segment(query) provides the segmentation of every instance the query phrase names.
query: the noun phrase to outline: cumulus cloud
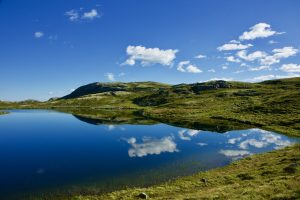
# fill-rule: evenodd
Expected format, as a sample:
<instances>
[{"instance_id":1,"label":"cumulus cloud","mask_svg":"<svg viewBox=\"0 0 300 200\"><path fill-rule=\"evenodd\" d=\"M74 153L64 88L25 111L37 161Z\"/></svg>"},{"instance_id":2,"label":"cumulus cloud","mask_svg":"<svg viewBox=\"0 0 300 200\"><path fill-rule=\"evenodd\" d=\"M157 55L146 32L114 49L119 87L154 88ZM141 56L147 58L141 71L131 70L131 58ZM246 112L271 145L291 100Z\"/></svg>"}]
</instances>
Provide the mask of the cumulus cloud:
<instances>
[{"instance_id":1,"label":"cumulus cloud","mask_svg":"<svg viewBox=\"0 0 300 200\"><path fill-rule=\"evenodd\" d=\"M266 38L274 35L281 34L283 34L282 33L275 31L272 30L270 25L266 23L259 23L255 25L251 27L250 26L250 31L247 31L245 32L240 36L239 37L240 40L253 40L257 38Z\"/></svg>"},{"instance_id":2,"label":"cumulus cloud","mask_svg":"<svg viewBox=\"0 0 300 200\"><path fill-rule=\"evenodd\" d=\"M253 67L249 68L249 71L257 71L266 70L266 69L270 70L270 66L260 66L258 67Z\"/></svg>"},{"instance_id":3,"label":"cumulus cloud","mask_svg":"<svg viewBox=\"0 0 300 200\"><path fill-rule=\"evenodd\" d=\"M195 57L195 58L202 59L208 57L205 55L200 54L196 56Z\"/></svg>"},{"instance_id":4,"label":"cumulus cloud","mask_svg":"<svg viewBox=\"0 0 300 200\"><path fill-rule=\"evenodd\" d=\"M276 76L272 74L268 74L270 75L265 75L254 77L252 80L255 82L259 81L263 81L273 79L277 78L276 77Z\"/></svg>"},{"instance_id":5,"label":"cumulus cloud","mask_svg":"<svg viewBox=\"0 0 300 200\"><path fill-rule=\"evenodd\" d=\"M200 68L195 65L191 64L190 65L190 61L183 61L179 62L179 63L177 67L177 70L181 72L196 73L200 73L203 71Z\"/></svg>"},{"instance_id":6,"label":"cumulus cloud","mask_svg":"<svg viewBox=\"0 0 300 200\"><path fill-rule=\"evenodd\" d=\"M143 157L149 155L158 155L164 152L170 152L168 153L178 152L177 145L172 137L168 136L169 137L164 137L160 139L148 138L144 138L142 139L142 143L137 143L136 138L130 138L126 140L128 144L130 144L132 148L129 149L128 152L129 157Z\"/></svg>"},{"instance_id":7,"label":"cumulus cloud","mask_svg":"<svg viewBox=\"0 0 300 200\"><path fill-rule=\"evenodd\" d=\"M140 61L143 66L151 64L159 64L163 65L168 66L172 65L178 51L177 49L170 49L164 50L157 48L147 48L143 46L128 46L126 52L129 57L122 65L131 65L131 66L135 65L137 61Z\"/></svg>"},{"instance_id":8,"label":"cumulus cloud","mask_svg":"<svg viewBox=\"0 0 300 200\"><path fill-rule=\"evenodd\" d=\"M215 73L216 72L215 69L211 68L213 69L209 69L208 72Z\"/></svg>"},{"instance_id":9,"label":"cumulus cloud","mask_svg":"<svg viewBox=\"0 0 300 200\"><path fill-rule=\"evenodd\" d=\"M44 36L44 33L40 31L38 31L34 33L34 37L36 38L40 38Z\"/></svg>"},{"instance_id":10,"label":"cumulus cloud","mask_svg":"<svg viewBox=\"0 0 300 200\"><path fill-rule=\"evenodd\" d=\"M95 9L93 9L89 12L87 12L83 13L82 18L82 19L86 19L91 20L97 17L99 17L98 11Z\"/></svg>"},{"instance_id":11,"label":"cumulus cloud","mask_svg":"<svg viewBox=\"0 0 300 200\"><path fill-rule=\"evenodd\" d=\"M275 44L279 42L272 40L271 40L267 43L271 44Z\"/></svg>"},{"instance_id":12,"label":"cumulus cloud","mask_svg":"<svg viewBox=\"0 0 300 200\"><path fill-rule=\"evenodd\" d=\"M237 58L236 58L233 56L230 56L226 57L226 60L229 62L233 62L237 63L242 62Z\"/></svg>"},{"instance_id":13,"label":"cumulus cloud","mask_svg":"<svg viewBox=\"0 0 300 200\"><path fill-rule=\"evenodd\" d=\"M300 77L300 74L294 73L290 73L286 75L276 75L272 74L259 76L253 78L248 81L256 82L268 80L275 79L290 78L296 77Z\"/></svg>"},{"instance_id":14,"label":"cumulus cloud","mask_svg":"<svg viewBox=\"0 0 300 200\"><path fill-rule=\"evenodd\" d=\"M225 77L221 78L216 77L212 78L206 81L213 81L220 80L227 81L231 81L234 79L232 78L227 78ZM206 82L205 80L204 82Z\"/></svg>"},{"instance_id":15,"label":"cumulus cloud","mask_svg":"<svg viewBox=\"0 0 300 200\"><path fill-rule=\"evenodd\" d=\"M238 54L236 54L238 57L247 61L253 61L258 59L263 58L267 56L267 53L263 51L256 51L247 55L247 51L246 50L242 50L236 53Z\"/></svg>"},{"instance_id":16,"label":"cumulus cloud","mask_svg":"<svg viewBox=\"0 0 300 200\"><path fill-rule=\"evenodd\" d=\"M80 21L88 20L92 20L96 18L99 18L100 16L99 12L95 9L91 9L91 11L83 12L83 9L78 10L74 9L70 10L66 12L65 11L65 15L69 18L68 19L73 22Z\"/></svg>"},{"instance_id":17,"label":"cumulus cloud","mask_svg":"<svg viewBox=\"0 0 300 200\"><path fill-rule=\"evenodd\" d=\"M243 50L253 46L252 44L248 44L232 43L228 43L226 44L225 44L217 48L217 50L222 51L240 50Z\"/></svg>"},{"instance_id":18,"label":"cumulus cloud","mask_svg":"<svg viewBox=\"0 0 300 200\"><path fill-rule=\"evenodd\" d=\"M283 64L280 68L280 70L287 72L299 72L300 74L300 65L294 64L290 63L292 64Z\"/></svg>"},{"instance_id":19,"label":"cumulus cloud","mask_svg":"<svg viewBox=\"0 0 300 200\"><path fill-rule=\"evenodd\" d=\"M272 49L273 55L263 57L260 61L262 65L270 65L275 64L280 62L282 58L287 58L296 55L299 51L300 50L293 48L295 47L288 46L290 47L284 47L280 49Z\"/></svg>"},{"instance_id":20,"label":"cumulus cloud","mask_svg":"<svg viewBox=\"0 0 300 200\"><path fill-rule=\"evenodd\" d=\"M77 21L80 17L79 12L77 10L73 9L71 10L70 10L66 12L65 11L65 15L69 18L70 21Z\"/></svg>"},{"instance_id":21,"label":"cumulus cloud","mask_svg":"<svg viewBox=\"0 0 300 200\"><path fill-rule=\"evenodd\" d=\"M113 73L109 73L105 74L105 75L109 81L115 81L115 77Z\"/></svg>"}]
</instances>

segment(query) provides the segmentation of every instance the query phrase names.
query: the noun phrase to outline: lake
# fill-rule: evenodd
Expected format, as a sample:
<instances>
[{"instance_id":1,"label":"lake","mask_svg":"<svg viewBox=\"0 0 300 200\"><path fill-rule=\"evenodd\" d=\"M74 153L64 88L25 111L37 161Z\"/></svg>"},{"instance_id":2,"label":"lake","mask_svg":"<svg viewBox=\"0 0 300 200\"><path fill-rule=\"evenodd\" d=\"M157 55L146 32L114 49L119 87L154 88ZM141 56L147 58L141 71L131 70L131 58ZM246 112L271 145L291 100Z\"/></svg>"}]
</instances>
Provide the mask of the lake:
<instances>
[{"instance_id":1,"label":"lake","mask_svg":"<svg viewBox=\"0 0 300 200\"><path fill-rule=\"evenodd\" d=\"M235 130L222 133L176 127L157 122L148 124L112 124L109 120L101 121L54 111L40 110L11 110L9 115L0 115L0 187L1 199L16 199L39 196L45 194L57 195L90 194L96 194L134 186L146 186L202 171L226 165L235 160L254 154L279 149L299 141L298 139L255 128L244 130Z\"/></svg>"}]
</instances>

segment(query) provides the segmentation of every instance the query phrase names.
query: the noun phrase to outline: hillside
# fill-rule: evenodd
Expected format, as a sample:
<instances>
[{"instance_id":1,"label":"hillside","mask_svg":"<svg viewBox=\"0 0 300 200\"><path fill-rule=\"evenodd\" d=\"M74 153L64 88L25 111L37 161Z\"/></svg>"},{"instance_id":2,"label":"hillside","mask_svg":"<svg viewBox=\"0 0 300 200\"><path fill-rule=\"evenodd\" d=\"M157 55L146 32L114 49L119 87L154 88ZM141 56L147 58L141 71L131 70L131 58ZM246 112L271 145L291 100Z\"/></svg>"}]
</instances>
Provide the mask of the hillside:
<instances>
[{"instance_id":1,"label":"hillside","mask_svg":"<svg viewBox=\"0 0 300 200\"><path fill-rule=\"evenodd\" d=\"M291 135L300 136L300 78L292 78L286 79L274 80L257 83L231 82L221 81L211 81L202 83L170 85L153 82L111 83L93 83L80 87L70 94L61 98L51 100L44 102L29 101L19 102L0 102L0 108L4 109L11 108L39 108L54 109L75 114L79 116L95 119L99 118L104 110L112 110L111 114L115 116L122 111L131 112L131 115L142 117L156 121L196 129L205 129L211 127L218 127L220 132L225 131L239 127L259 127Z\"/></svg>"}]
</instances>

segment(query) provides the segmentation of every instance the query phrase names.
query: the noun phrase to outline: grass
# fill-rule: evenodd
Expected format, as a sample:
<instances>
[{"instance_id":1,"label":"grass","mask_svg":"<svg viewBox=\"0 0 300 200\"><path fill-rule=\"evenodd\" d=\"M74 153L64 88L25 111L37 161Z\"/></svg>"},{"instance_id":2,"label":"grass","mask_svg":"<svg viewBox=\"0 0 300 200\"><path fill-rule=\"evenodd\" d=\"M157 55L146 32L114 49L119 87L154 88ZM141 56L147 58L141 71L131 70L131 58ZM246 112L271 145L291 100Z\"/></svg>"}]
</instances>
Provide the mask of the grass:
<instances>
[{"instance_id":1,"label":"grass","mask_svg":"<svg viewBox=\"0 0 300 200\"><path fill-rule=\"evenodd\" d=\"M52 109L67 112L73 114L79 119L88 123L103 124L115 123L119 124L126 123L140 123L151 124L159 122L194 129L215 131L222 132L230 130L251 128L256 127L292 136L300 137L300 78L285 79L268 81L257 83L249 83L216 81L203 83L174 85L174 86L152 82L103 84L97 83L87 85L80 88L72 94L63 98L54 99L44 102L30 100L21 102L0 102L0 109L24 109L33 108ZM153 199L258 199L300 199L300 174L299 170L300 160L300 145L250 157L233 163L228 166L200 173L184 178L147 188L132 188L103 195L81 196L72 197L71 199L83 200L114 199L135 199L138 194L145 192Z\"/></svg>"},{"instance_id":2,"label":"grass","mask_svg":"<svg viewBox=\"0 0 300 200\"><path fill-rule=\"evenodd\" d=\"M95 83L80 87L71 94L63 98L55 99L44 102L40 102L31 100L20 102L0 102L0 109L20 108L18 109L37 108L61 110L72 113L76 110L76 114L86 116L86 110L95 110L88 116L94 119L101 115L104 110L112 110L116 111L129 110L135 113L140 117L143 117L157 121L184 127L197 129L222 126L222 131L239 126L242 127L258 127L293 136L300 136L300 95L299 91L300 87L300 78L291 78L255 83L229 82L214 81L203 83L174 85L174 86L152 82L128 83L113 83L107 84ZM75 96L77 98L69 98Z\"/></svg>"},{"instance_id":3,"label":"grass","mask_svg":"<svg viewBox=\"0 0 300 200\"><path fill-rule=\"evenodd\" d=\"M146 188L134 188L118 191L103 195L85 196L77 196L72 199L78 200L114 200L139 199L137 196L144 191L151 199L160 200L185 200L208 199L271 199L275 200L284 199L300 199L300 145L296 145L284 149L256 155L234 162L228 166L196 174L195 175L182 178L159 185Z\"/></svg>"}]
</instances>

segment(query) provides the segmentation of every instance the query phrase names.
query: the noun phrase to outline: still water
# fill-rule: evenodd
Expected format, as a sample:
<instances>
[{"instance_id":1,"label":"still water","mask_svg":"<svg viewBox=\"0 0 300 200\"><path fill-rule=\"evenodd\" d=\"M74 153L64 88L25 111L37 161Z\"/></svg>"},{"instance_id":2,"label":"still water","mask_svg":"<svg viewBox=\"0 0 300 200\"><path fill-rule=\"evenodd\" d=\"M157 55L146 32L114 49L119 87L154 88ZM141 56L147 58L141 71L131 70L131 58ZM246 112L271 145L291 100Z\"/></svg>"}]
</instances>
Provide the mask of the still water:
<instances>
[{"instance_id":1,"label":"still water","mask_svg":"<svg viewBox=\"0 0 300 200\"><path fill-rule=\"evenodd\" d=\"M78 194L83 193L92 194L110 191L130 186L145 186L201 171L226 165L233 161L250 155L284 147L299 141L298 139L255 128L244 130L238 130L221 133L181 128L159 123L149 125L111 124L97 124L90 120L68 114L53 111L37 110L13 110L7 115L0 115L0 196L9 199L32 196L50 193L55 194Z\"/></svg>"}]
</instances>

